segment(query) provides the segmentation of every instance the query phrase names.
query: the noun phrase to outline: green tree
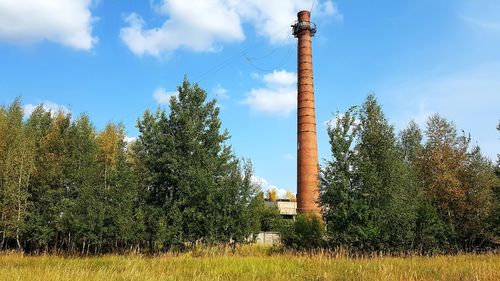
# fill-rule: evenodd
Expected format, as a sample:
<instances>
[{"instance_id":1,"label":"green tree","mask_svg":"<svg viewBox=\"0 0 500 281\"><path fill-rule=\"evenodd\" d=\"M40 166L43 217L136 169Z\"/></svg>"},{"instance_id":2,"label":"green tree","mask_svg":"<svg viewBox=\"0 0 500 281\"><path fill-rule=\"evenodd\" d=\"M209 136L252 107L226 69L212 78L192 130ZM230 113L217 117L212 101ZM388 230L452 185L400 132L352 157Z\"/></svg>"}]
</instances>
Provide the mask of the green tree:
<instances>
[{"instance_id":1,"label":"green tree","mask_svg":"<svg viewBox=\"0 0 500 281\"><path fill-rule=\"evenodd\" d=\"M65 226L67 210L64 208L67 206L66 195L66 186L67 182L65 174L65 166L67 163L67 143L71 116L60 111L52 114L54 114L47 128L39 142L38 152L35 163L36 169L30 188L31 204L29 223L29 229L27 230L28 240L33 248L46 251L51 250L56 250L60 245ZM46 124L45 115L39 111L36 114L31 116L30 119L34 126L43 130Z\"/></svg>"},{"instance_id":2,"label":"green tree","mask_svg":"<svg viewBox=\"0 0 500 281\"><path fill-rule=\"evenodd\" d=\"M250 160L245 160L242 167L238 166L233 173L234 182L229 185L233 191L225 193L225 201L230 202L234 200L234 204L227 204L227 207L231 207L231 215L226 218L227 229L221 229L221 231L225 231L229 233L229 239L233 241L233 245L247 241L248 238L260 231L260 223L261 211L264 204L263 196L261 191L261 187L255 184L252 179L253 175L253 167Z\"/></svg>"},{"instance_id":3,"label":"green tree","mask_svg":"<svg viewBox=\"0 0 500 281\"><path fill-rule=\"evenodd\" d=\"M416 208L415 239L413 243L412 248L424 253L441 250L446 244L446 227L438 216L437 210L426 197L423 188L423 181L418 172L418 164L423 152L423 146L422 142L423 136L421 130L414 121L410 121L407 127L400 133L399 142L399 146L403 154L405 162L409 167L409 187L415 190L415 197L413 198Z\"/></svg>"},{"instance_id":4,"label":"green tree","mask_svg":"<svg viewBox=\"0 0 500 281\"><path fill-rule=\"evenodd\" d=\"M497 154L497 161L495 167L496 183L493 188L492 209L491 213L488 219L489 227L488 227L491 234L491 239L494 243L499 244L500 242L500 154ZM496 128L500 133L500 120Z\"/></svg>"},{"instance_id":5,"label":"green tree","mask_svg":"<svg viewBox=\"0 0 500 281\"><path fill-rule=\"evenodd\" d=\"M411 120L407 127L400 133L399 140L399 144L403 153L404 158L407 163L411 165L415 165L419 156L421 156L422 150L423 149L422 142L422 137L423 139L422 133L418 125L412 120Z\"/></svg>"},{"instance_id":6,"label":"green tree","mask_svg":"<svg viewBox=\"0 0 500 281\"><path fill-rule=\"evenodd\" d=\"M38 105L28 118L27 123L29 130L35 141L35 151L34 172L28 187L29 194L28 209L25 221L23 234L25 242L25 250L29 252L38 250L40 246L47 237L45 236L49 231L48 227L44 224L47 223L41 215L41 208L48 207L41 204L42 200L45 196L45 190L40 185L43 172L42 165L43 161L42 158L43 152L42 141L48 133L52 122L51 113L44 110L43 105Z\"/></svg>"},{"instance_id":7,"label":"green tree","mask_svg":"<svg viewBox=\"0 0 500 281\"><path fill-rule=\"evenodd\" d=\"M357 156L356 154L358 185L362 189L361 199L368 207L368 220L363 232L368 240L371 249L377 250L381 247L398 250L408 248L413 239L413 231L415 220L415 213L413 201L414 191L409 183L408 168L405 164L401 154L397 147L393 128L386 120L380 106L373 95L369 95L362 107L360 117L360 124L359 139L356 145Z\"/></svg>"},{"instance_id":8,"label":"green tree","mask_svg":"<svg viewBox=\"0 0 500 281\"><path fill-rule=\"evenodd\" d=\"M352 107L343 115L336 113L336 122L328 127L332 160L327 162L325 167L321 171L320 185L321 189L321 202L323 209L323 215L331 241L332 246L352 246L356 238L356 229L361 222L359 220L362 216L360 207L354 186L355 170L355 154L353 150L354 142L357 136L357 123L358 112L356 107Z\"/></svg>"},{"instance_id":9,"label":"green tree","mask_svg":"<svg viewBox=\"0 0 500 281\"><path fill-rule=\"evenodd\" d=\"M260 193L256 198L259 203L260 208L259 209L256 216L258 216L259 220L259 231L276 231L281 232L284 222L284 220L280 214L278 206L274 204L266 204L264 198L263 193Z\"/></svg>"},{"instance_id":10,"label":"green tree","mask_svg":"<svg viewBox=\"0 0 500 281\"><path fill-rule=\"evenodd\" d=\"M454 249L470 249L482 243L487 236L485 232L486 219L491 211L492 189L495 181L492 164L481 155L479 148L470 148L470 136L457 134L455 126L439 115L432 115L427 122L427 142L424 147L423 154L419 161L419 174L423 181L425 195L432 205L437 208L439 216L446 226L448 241Z\"/></svg>"},{"instance_id":11,"label":"green tree","mask_svg":"<svg viewBox=\"0 0 500 281\"><path fill-rule=\"evenodd\" d=\"M34 139L28 127L23 124L23 109L21 105L20 99L16 99L9 107L6 111L2 110L3 119L0 123L5 137L2 138L1 170L2 178L0 182L0 220L2 232L2 241L0 247L4 245L5 239L15 239L17 248L21 248L21 235L28 206L28 186L34 170L34 162L35 152Z\"/></svg>"},{"instance_id":12,"label":"green tree","mask_svg":"<svg viewBox=\"0 0 500 281\"><path fill-rule=\"evenodd\" d=\"M413 199L415 192L410 183L409 168L404 161L403 155L397 145L393 127L386 120L380 106L373 95L369 95L356 117L352 109L345 114L342 118L338 118L336 126L329 129L329 133L333 159L322 172L322 203L325 210L325 218L332 241L336 244L364 250L401 250L409 248L414 238L415 215L416 209ZM355 125L357 116L359 124Z\"/></svg>"},{"instance_id":13,"label":"green tree","mask_svg":"<svg viewBox=\"0 0 500 281\"><path fill-rule=\"evenodd\" d=\"M62 231L69 240L65 242L70 245L76 252L76 245L81 246L81 251L89 251L91 245L96 252L98 246L103 242L104 214L106 205L104 201L106 196L104 191L104 187L99 180L98 146L96 132L87 115L82 115L71 123L68 129L66 145L66 157L64 167L64 177L68 184L65 190L63 205L65 223L63 225L68 227Z\"/></svg>"},{"instance_id":14,"label":"green tree","mask_svg":"<svg viewBox=\"0 0 500 281\"><path fill-rule=\"evenodd\" d=\"M235 231L238 223L242 225L247 223L235 219L248 217L242 214L249 205L255 193L248 184L249 179L247 175L242 177L239 162L226 142L229 138L228 131L221 131L221 122L215 100L206 102L206 92L185 80L178 89L179 95L170 100L170 112L168 116L162 109L153 114L147 111L139 122L138 126L141 133L139 139L141 150L138 154L147 171L147 188L148 194L147 205L147 226L149 234L150 248L163 248L182 247L184 242L193 243L200 241L210 244L218 242L241 241L245 231Z\"/></svg>"}]
</instances>

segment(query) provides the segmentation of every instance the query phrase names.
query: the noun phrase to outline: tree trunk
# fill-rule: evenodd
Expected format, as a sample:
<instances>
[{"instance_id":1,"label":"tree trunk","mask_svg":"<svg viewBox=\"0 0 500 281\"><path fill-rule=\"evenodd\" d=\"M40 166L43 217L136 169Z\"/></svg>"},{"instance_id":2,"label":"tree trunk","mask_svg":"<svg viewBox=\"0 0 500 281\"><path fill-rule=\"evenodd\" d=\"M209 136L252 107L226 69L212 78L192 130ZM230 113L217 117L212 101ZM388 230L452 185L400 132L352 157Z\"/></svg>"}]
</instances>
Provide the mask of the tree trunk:
<instances>
[{"instance_id":1,"label":"tree trunk","mask_svg":"<svg viewBox=\"0 0 500 281\"><path fill-rule=\"evenodd\" d=\"M5 231L2 231L2 238L0 244L0 250L3 250L5 241Z\"/></svg>"},{"instance_id":2,"label":"tree trunk","mask_svg":"<svg viewBox=\"0 0 500 281\"><path fill-rule=\"evenodd\" d=\"M105 190L107 190L107 164L105 164L105 171L104 178Z\"/></svg>"},{"instance_id":3,"label":"tree trunk","mask_svg":"<svg viewBox=\"0 0 500 281\"><path fill-rule=\"evenodd\" d=\"M19 175L18 180L18 196L17 200L18 206L17 214L16 233L16 240L18 251L21 247L21 245L19 237L21 218L21 207L22 203L21 194L22 178L24 163L24 153L21 158L21 162Z\"/></svg>"}]
</instances>

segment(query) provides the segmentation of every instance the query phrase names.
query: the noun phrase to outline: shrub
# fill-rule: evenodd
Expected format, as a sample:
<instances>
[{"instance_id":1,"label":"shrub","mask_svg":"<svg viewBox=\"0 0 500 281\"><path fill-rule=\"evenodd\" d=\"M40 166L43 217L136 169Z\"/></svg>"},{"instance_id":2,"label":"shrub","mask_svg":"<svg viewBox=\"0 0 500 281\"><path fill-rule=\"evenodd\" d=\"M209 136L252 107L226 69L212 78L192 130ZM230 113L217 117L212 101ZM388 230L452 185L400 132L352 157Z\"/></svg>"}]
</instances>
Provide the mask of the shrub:
<instances>
[{"instance_id":1,"label":"shrub","mask_svg":"<svg viewBox=\"0 0 500 281\"><path fill-rule=\"evenodd\" d=\"M283 245L288 248L298 250L309 250L321 248L324 246L324 240L325 228L323 223L317 215L311 214L299 214L294 221L283 225L281 231Z\"/></svg>"}]
</instances>

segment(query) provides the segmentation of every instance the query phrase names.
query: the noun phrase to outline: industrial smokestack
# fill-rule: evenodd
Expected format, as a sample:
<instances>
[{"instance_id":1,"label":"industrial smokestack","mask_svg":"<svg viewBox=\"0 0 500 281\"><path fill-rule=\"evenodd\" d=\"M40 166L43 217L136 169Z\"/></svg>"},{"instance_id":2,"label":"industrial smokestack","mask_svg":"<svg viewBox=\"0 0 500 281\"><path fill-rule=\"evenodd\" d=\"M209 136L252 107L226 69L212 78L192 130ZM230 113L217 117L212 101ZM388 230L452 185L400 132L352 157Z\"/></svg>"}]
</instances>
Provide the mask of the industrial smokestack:
<instances>
[{"instance_id":1,"label":"industrial smokestack","mask_svg":"<svg viewBox=\"0 0 500 281\"><path fill-rule=\"evenodd\" d=\"M298 20L293 26L293 34L298 40L298 67L297 71L298 75L298 107L297 116L298 120L297 127L297 210L301 213L311 213L321 215L319 204L318 158L316 128L315 111L313 77L312 52L312 46L311 39L316 32L316 25L310 21L310 11L302 11L298 13Z\"/></svg>"}]
</instances>

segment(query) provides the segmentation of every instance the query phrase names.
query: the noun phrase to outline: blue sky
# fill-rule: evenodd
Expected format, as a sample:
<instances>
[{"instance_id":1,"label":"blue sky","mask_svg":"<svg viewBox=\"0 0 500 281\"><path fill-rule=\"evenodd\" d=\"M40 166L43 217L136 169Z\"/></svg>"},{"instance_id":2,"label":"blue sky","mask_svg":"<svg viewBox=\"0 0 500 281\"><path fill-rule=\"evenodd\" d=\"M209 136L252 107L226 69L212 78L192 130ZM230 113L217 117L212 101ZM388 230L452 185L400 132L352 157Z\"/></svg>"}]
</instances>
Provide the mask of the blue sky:
<instances>
[{"instance_id":1,"label":"blue sky","mask_svg":"<svg viewBox=\"0 0 500 281\"><path fill-rule=\"evenodd\" d=\"M289 28L298 10L314 7L312 16L318 27L313 46L319 156L322 160L330 157L325 124L337 110L344 111L352 105L361 103L370 91L376 94L389 120L399 130L412 119L423 126L428 115L438 112L455 123L458 128L471 133L473 139L492 160L500 150L499 135L495 128L500 116L500 1L490 0L422 1L340 1L282 0L278 1L248 0L152 0L148 1L86 0L0 0L0 104L8 104L17 96L21 96L27 113L36 104L44 102L48 108L62 107L75 115L87 112L99 130L109 121L124 123L130 138L139 135L134 123L146 108L168 107L165 103L185 76L207 90L210 97L217 97L224 126L232 133L231 143L238 156L250 158L265 189L271 186L295 191L296 185L295 43Z\"/></svg>"}]
</instances>

